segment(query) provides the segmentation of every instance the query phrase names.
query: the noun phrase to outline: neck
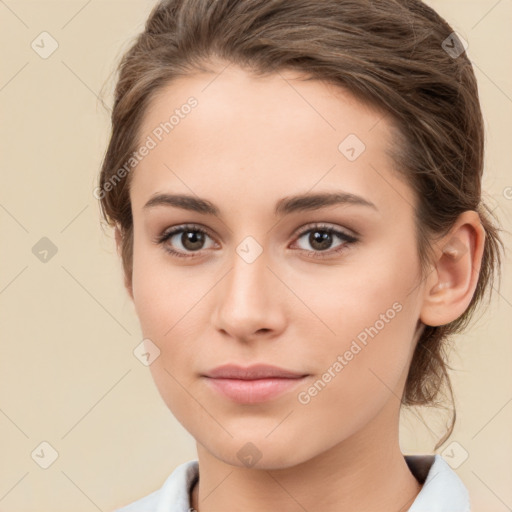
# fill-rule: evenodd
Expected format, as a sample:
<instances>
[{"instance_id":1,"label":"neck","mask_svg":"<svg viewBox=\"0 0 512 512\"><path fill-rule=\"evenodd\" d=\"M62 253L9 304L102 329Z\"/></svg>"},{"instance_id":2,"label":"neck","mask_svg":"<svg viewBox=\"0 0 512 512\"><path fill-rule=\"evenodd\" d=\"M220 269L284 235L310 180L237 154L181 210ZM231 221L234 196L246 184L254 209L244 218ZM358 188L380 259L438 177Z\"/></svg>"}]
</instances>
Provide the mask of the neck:
<instances>
[{"instance_id":1,"label":"neck","mask_svg":"<svg viewBox=\"0 0 512 512\"><path fill-rule=\"evenodd\" d=\"M191 506L198 512L212 512L220 510L243 510L247 512L269 512L277 510L284 512L295 512L303 510L321 510L325 512L356 511L404 512L408 510L422 487L411 473L400 450L398 440L398 412L395 406L392 411L383 410L375 420L361 431L324 452L295 466L269 470L240 467L227 464L212 455L204 446L197 444L200 473L200 478L191 495ZM391 428L389 414L396 414Z\"/></svg>"}]
</instances>

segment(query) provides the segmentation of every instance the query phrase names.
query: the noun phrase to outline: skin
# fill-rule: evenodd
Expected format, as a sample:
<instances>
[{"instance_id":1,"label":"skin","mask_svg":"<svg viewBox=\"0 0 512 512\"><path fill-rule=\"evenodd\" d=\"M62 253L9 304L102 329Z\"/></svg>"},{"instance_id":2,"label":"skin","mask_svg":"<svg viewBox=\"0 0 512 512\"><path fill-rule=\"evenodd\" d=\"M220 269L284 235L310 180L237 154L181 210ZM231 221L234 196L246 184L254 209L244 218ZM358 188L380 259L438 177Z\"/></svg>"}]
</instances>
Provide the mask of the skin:
<instances>
[{"instance_id":1,"label":"skin","mask_svg":"<svg viewBox=\"0 0 512 512\"><path fill-rule=\"evenodd\" d=\"M133 280L127 284L145 338L150 338L162 353L149 367L164 402L197 442L200 478L191 495L191 507L201 512L245 510L249 512L321 510L326 512L346 510L395 512L408 509L421 487L409 470L400 451L398 436L400 401L413 351L423 325L442 325L459 317L466 310L476 286L485 235L476 212L464 212L447 235L436 243L432 270L422 279L414 234L414 194L394 170L389 150L394 148L390 120L337 87L314 80L305 81L295 72L286 70L260 79L232 64L215 74L199 74L182 77L163 88L148 106L140 131L140 142L192 95L199 103L134 169L130 192L134 225ZM224 363L241 364L268 363L310 375L303 386L262 404L237 404L213 391L200 374ZM402 308L332 380L305 405L296 396L317 381L365 328L371 326L397 302ZM348 191L374 203L376 209L354 204L337 204L310 211L295 212L279 217L273 213L276 202L287 196L336 190ZM157 193L188 194L208 200L220 209L220 217L164 205L144 210L145 203ZM183 245L181 233L165 243L177 250L197 257L172 257L154 239L169 228L186 223L198 224L209 231L202 246ZM299 238L297 231L320 222L359 238L338 254L332 252L345 242L334 234L323 255L307 233ZM337 148L348 134L356 134L367 148L355 161L349 161ZM256 240L263 252L250 264L235 251L248 235ZM249 468L236 455L250 441L262 457Z\"/></svg>"}]
</instances>

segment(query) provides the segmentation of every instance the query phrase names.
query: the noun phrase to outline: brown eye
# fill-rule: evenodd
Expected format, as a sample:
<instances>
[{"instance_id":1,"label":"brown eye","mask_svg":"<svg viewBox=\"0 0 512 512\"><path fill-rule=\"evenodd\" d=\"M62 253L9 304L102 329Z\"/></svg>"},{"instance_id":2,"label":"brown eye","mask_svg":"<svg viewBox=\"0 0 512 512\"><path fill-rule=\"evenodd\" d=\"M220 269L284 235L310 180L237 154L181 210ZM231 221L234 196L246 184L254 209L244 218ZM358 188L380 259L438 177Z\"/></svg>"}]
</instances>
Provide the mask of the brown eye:
<instances>
[{"instance_id":1,"label":"brown eye","mask_svg":"<svg viewBox=\"0 0 512 512\"><path fill-rule=\"evenodd\" d=\"M309 247L305 247L298 244L300 249L302 249L308 253L316 255L316 254L324 252L328 255L339 252L351 244L357 242L357 238L346 233L329 226L322 226L320 225L306 230L299 234L297 241L303 239L307 242L303 245L309 245ZM331 249L337 238L340 242Z\"/></svg>"},{"instance_id":2,"label":"brown eye","mask_svg":"<svg viewBox=\"0 0 512 512\"><path fill-rule=\"evenodd\" d=\"M186 250L195 251L201 249L205 239L205 234L197 231L183 231L179 239L182 245Z\"/></svg>"},{"instance_id":3,"label":"brown eye","mask_svg":"<svg viewBox=\"0 0 512 512\"><path fill-rule=\"evenodd\" d=\"M321 230L314 230L309 233L308 242L314 250L318 250L321 251L329 249L333 242L333 238L332 234Z\"/></svg>"},{"instance_id":4,"label":"brown eye","mask_svg":"<svg viewBox=\"0 0 512 512\"><path fill-rule=\"evenodd\" d=\"M206 240L211 238L205 230L197 226L179 226L166 232L157 239L156 242L163 245L165 250L171 254L176 256L193 257L198 253L204 249L206 249L205 244Z\"/></svg>"}]
</instances>

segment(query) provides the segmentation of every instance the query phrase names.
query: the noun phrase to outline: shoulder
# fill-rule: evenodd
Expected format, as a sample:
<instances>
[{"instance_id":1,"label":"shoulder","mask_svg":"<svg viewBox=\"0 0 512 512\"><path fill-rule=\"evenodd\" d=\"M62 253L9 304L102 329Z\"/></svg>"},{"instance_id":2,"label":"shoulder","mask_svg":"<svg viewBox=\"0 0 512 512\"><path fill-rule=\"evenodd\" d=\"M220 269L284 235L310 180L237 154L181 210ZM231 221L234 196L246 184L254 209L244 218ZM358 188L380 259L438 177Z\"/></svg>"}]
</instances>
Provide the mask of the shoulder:
<instances>
[{"instance_id":1,"label":"shoulder","mask_svg":"<svg viewBox=\"0 0 512 512\"><path fill-rule=\"evenodd\" d=\"M412 506L408 512L429 512L433 510L437 512L470 512L470 503L468 491L459 477L442 457L442 455L413 455L405 456L405 459L411 471L418 480L423 486Z\"/></svg>"},{"instance_id":2,"label":"shoulder","mask_svg":"<svg viewBox=\"0 0 512 512\"><path fill-rule=\"evenodd\" d=\"M189 492L198 477L198 460L192 460L177 466L165 481L161 488L121 508L117 509L113 512L189 512L190 507Z\"/></svg>"}]
</instances>

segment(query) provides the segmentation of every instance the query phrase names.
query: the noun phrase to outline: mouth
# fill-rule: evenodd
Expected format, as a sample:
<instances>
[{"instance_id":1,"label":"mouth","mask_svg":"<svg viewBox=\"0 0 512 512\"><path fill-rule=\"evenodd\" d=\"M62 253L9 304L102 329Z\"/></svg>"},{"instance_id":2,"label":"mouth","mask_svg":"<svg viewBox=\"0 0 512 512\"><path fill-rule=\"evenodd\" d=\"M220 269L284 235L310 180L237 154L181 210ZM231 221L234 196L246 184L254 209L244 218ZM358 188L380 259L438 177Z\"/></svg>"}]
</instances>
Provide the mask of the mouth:
<instances>
[{"instance_id":1,"label":"mouth","mask_svg":"<svg viewBox=\"0 0 512 512\"><path fill-rule=\"evenodd\" d=\"M301 373L270 365L259 364L248 367L243 367L235 365L226 365L218 367L202 375L211 388L222 396L238 403L248 404L261 403L276 398L286 392L290 392L294 388L302 384L309 374Z\"/></svg>"}]
</instances>

